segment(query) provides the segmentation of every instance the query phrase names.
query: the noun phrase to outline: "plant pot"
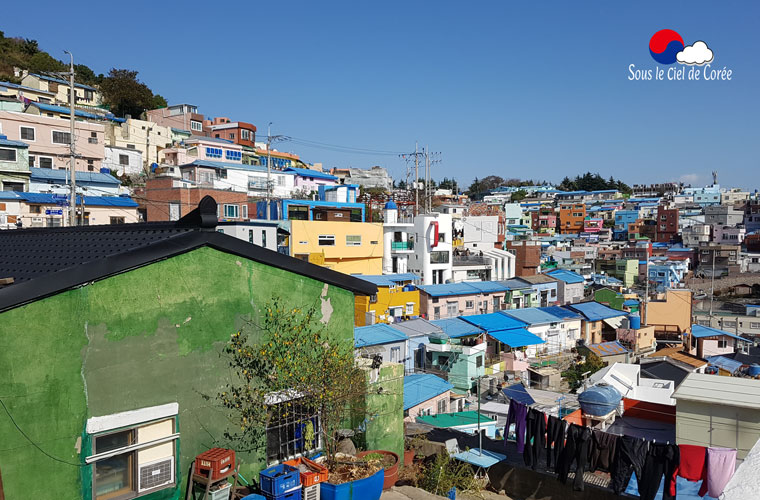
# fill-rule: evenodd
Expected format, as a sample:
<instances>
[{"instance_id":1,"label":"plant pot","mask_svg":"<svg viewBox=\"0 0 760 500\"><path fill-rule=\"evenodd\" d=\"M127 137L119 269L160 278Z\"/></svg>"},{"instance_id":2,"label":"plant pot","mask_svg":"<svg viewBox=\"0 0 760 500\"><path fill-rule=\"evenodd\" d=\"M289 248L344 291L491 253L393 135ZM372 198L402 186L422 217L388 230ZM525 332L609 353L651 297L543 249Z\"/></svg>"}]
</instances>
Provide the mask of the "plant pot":
<instances>
[{"instance_id":1,"label":"plant pot","mask_svg":"<svg viewBox=\"0 0 760 500\"><path fill-rule=\"evenodd\" d=\"M362 458L367 455L374 453L394 457L394 464L385 468L383 489L388 489L395 485L395 484L398 479L399 458L397 454L393 452L384 450L368 450L357 454L357 458Z\"/></svg>"},{"instance_id":2,"label":"plant pot","mask_svg":"<svg viewBox=\"0 0 760 500\"><path fill-rule=\"evenodd\" d=\"M379 500L383 490L384 478L384 469L381 469L369 477L341 484L334 484L327 482L321 483L320 490L320 494L321 500Z\"/></svg>"},{"instance_id":3,"label":"plant pot","mask_svg":"<svg viewBox=\"0 0 760 500\"><path fill-rule=\"evenodd\" d=\"M416 455L416 450L411 449L413 450L405 450L404 455L404 466L408 466L413 464L414 459Z\"/></svg>"}]
</instances>

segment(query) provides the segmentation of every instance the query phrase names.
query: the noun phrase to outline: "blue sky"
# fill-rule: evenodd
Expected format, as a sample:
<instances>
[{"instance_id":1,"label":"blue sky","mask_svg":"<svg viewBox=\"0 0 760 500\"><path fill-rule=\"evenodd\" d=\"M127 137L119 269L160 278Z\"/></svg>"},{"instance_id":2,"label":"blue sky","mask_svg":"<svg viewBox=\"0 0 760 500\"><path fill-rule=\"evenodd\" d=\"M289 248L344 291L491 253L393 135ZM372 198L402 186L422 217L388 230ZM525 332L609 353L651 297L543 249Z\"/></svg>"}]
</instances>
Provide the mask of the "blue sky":
<instances>
[{"instance_id":1,"label":"blue sky","mask_svg":"<svg viewBox=\"0 0 760 500\"><path fill-rule=\"evenodd\" d=\"M133 1L126 10L124 2L81 3L70 9L51 3L55 16L13 15L13 22L0 22L5 35L38 39L42 48L59 57L65 47L99 73L114 67L135 69L149 86L173 103L191 102L208 116L224 116L256 124L264 137L268 121L274 122L272 132L319 143L390 152L366 154L283 142L277 148L299 153L304 160L337 167L383 165L397 178L405 177L406 163L393 153L413 150L415 141L443 154L434 169L433 178L453 177L466 186L476 176L494 175L555 181L589 170L632 183L683 180L696 184L708 183L711 170L718 170L721 184L760 189L760 113L757 21L760 17L758 2L563 2L393 2L230 2L226 3ZM713 69L732 68L732 81L628 81L630 63L643 70L657 67L648 50L650 36L664 27L678 31L687 44L703 39L714 52Z\"/></svg>"}]
</instances>

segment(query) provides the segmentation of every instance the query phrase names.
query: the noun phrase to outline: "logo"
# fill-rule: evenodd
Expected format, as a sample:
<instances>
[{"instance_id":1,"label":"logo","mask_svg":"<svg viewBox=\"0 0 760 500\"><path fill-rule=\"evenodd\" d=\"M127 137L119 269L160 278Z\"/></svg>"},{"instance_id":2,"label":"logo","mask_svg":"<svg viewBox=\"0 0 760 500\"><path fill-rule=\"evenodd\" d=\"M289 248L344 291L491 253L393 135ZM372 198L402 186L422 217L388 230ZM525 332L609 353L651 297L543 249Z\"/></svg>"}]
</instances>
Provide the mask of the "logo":
<instances>
[{"instance_id":1,"label":"logo","mask_svg":"<svg viewBox=\"0 0 760 500\"><path fill-rule=\"evenodd\" d=\"M677 32L671 29L662 29L652 35L648 46L650 55L659 65L672 67L668 68L657 66L653 68L637 68L635 63L628 66L629 73L628 80L658 80L727 81L732 79L733 71L725 66L721 69L710 67L714 60L714 52L704 40L698 40L687 46L682 36Z\"/></svg>"}]
</instances>

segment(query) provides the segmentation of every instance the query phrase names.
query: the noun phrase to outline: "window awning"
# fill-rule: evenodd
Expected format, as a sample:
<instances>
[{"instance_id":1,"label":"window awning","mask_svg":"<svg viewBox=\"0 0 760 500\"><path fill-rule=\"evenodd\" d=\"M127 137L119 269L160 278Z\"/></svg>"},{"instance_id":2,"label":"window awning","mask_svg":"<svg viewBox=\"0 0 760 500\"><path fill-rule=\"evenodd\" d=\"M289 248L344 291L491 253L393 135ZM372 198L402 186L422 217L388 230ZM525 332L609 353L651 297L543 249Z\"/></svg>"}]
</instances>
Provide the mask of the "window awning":
<instances>
[{"instance_id":1,"label":"window awning","mask_svg":"<svg viewBox=\"0 0 760 500\"><path fill-rule=\"evenodd\" d=\"M604 323L615 329L617 329L621 327L623 322L623 316L619 316L619 317L608 318L603 320Z\"/></svg>"},{"instance_id":2,"label":"window awning","mask_svg":"<svg viewBox=\"0 0 760 500\"><path fill-rule=\"evenodd\" d=\"M505 330L489 331L488 335L502 343L507 345L512 348L534 345L545 343L542 339L524 328L515 328L513 329Z\"/></svg>"}]
</instances>

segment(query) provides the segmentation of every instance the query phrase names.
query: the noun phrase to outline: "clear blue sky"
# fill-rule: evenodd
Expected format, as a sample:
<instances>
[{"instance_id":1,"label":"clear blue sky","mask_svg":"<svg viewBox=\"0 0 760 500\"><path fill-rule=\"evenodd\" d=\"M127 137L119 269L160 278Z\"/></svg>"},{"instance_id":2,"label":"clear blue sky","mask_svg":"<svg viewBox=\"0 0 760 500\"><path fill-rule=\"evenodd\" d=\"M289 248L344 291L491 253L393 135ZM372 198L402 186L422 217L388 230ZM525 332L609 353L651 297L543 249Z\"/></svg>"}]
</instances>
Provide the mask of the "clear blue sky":
<instances>
[{"instance_id":1,"label":"clear blue sky","mask_svg":"<svg viewBox=\"0 0 760 500\"><path fill-rule=\"evenodd\" d=\"M253 122L264 137L268 121L274 122L272 133L336 145L395 152L413 150L416 141L442 153L442 162L435 166L433 177L454 176L464 186L476 176L494 175L555 181L590 170L631 183L682 180L698 184L708 183L711 170L718 169L721 184L760 189L760 129L759 4L755 2L585 2L455 2L399 1L371 2L151 2L75 2L73 9L50 2L54 15L13 14L0 23L6 35L38 39L42 48L59 57L65 47L99 73L115 67L139 70L141 79L171 103L188 102L198 105L203 114ZM676 29L687 44L703 39L715 53L713 68L734 70L731 82L628 81L628 65L650 70L657 67L648 50L649 37L662 28ZM405 177L405 162L393 155L359 154L285 143L277 148L297 152L304 160L334 167L383 165L397 178ZM34 9L50 11L38 2Z\"/></svg>"}]
</instances>

